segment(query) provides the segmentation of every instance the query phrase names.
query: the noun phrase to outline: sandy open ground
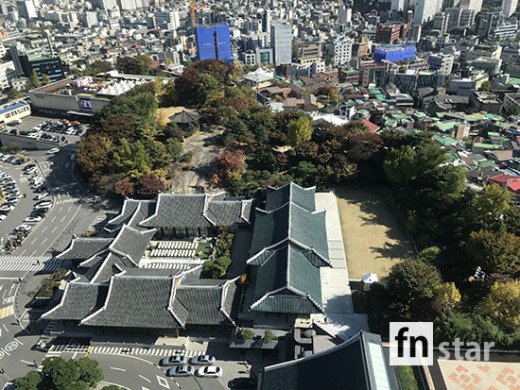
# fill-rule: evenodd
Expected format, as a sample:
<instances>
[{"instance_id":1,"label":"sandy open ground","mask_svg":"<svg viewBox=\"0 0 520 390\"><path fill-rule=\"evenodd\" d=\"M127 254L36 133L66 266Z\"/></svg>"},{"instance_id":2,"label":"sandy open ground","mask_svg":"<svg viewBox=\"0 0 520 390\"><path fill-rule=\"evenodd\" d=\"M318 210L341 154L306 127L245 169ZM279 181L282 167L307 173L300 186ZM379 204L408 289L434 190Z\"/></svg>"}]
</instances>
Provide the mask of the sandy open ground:
<instances>
[{"instance_id":1,"label":"sandy open ground","mask_svg":"<svg viewBox=\"0 0 520 390\"><path fill-rule=\"evenodd\" d=\"M383 189L373 189L343 187L334 189L337 196L344 244L348 267L349 279L360 281L363 273L372 272L377 274L379 278L387 276L391 267L404 258L413 255L413 247L405 230L401 227L397 217L391 207L386 203L382 194Z\"/></svg>"}]
</instances>

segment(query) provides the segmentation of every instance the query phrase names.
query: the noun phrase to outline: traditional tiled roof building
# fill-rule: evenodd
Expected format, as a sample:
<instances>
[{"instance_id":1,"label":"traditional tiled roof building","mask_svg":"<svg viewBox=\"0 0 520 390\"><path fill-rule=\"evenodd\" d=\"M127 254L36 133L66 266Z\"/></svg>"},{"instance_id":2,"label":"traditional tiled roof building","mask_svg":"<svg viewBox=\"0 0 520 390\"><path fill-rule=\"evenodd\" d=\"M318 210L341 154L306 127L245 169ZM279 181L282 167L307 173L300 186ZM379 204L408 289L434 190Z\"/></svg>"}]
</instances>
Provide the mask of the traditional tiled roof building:
<instances>
[{"instance_id":1,"label":"traditional tiled roof building","mask_svg":"<svg viewBox=\"0 0 520 390\"><path fill-rule=\"evenodd\" d=\"M268 189L266 205L265 210L256 209L255 222L250 253L250 257L247 261L253 268L252 275L254 294L254 300L249 309L261 312L297 315L305 315L322 312L320 267L330 267L325 222L325 212L315 210L315 188L303 188L293 183L281 187Z\"/></svg>"}]
</instances>

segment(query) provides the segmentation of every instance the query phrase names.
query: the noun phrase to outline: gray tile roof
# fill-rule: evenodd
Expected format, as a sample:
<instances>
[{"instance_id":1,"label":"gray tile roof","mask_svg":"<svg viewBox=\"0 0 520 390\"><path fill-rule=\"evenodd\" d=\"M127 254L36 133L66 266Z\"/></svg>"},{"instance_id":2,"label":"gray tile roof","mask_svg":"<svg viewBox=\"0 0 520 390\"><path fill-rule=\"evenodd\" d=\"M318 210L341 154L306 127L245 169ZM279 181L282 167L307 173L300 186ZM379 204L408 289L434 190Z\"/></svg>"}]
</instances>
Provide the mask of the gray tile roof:
<instances>
[{"instance_id":1,"label":"gray tile roof","mask_svg":"<svg viewBox=\"0 0 520 390\"><path fill-rule=\"evenodd\" d=\"M67 284L60 303L42 315L42 318L49 320L73 320L78 321L89 315L101 307L106 297L108 290L108 285L72 282Z\"/></svg>"},{"instance_id":2,"label":"gray tile roof","mask_svg":"<svg viewBox=\"0 0 520 390\"><path fill-rule=\"evenodd\" d=\"M155 214L141 222L139 226L157 228L164 227L177 228L196 227L205 228L213 226L209 220L204 216L206 195L202 194L187 195L181 194L167 194L161 193L159 195Z\"/></svg>"},{"instance_id":3,"label":"gray tile roof","mask_svg":"<svg viewBox=\"0 0 520 390\"><path fill-rule=\"evenodd\" d=\"M233 305L236 301L236 279L229 281L219 281L219 285L208 286L203 283L199 285L183 285L183 275L163 276L154 271L155 275L150 275L149 270L135 269L128 274L124 273L111 278L109 291L103 307L85 319L80 323L90 326L164 329L183 328L187 325L209 325L234 324L231 315Z\"/></svg>"},{"instance_id":4,"label":"gray tile roof","mask_svg":"<svg viewBox=\"0 0 520 390\"><path fill-rule=\"evenodd\" d=\"M294 183L290 182L285 185L277 188L272 187L268 187L267 193L266 208L269 211L274 210L289 202L294 203L303 208L309 211L315 211L315 187L305 188L301 187Z\"/></svg>"},{"instance_id":5,"label":"gray tile roof","mask_svg":"<svg viewBox=\"0 0 520 390\"><path fill-rule=\"evenodd\" d=\"M141 200L126 198L124 202L123 206L119 215L110 220L107 224L112 225L120 225L126 223L132 216L137 209L141 202Z\"/></svg>"},{"instance_id":6,"label":"gray tile roof","mask_svg":"<svg viewBox=\"0 0 520 390\"><path fill-rule=\"evenodd\" d=\"M170 310L170 302L174 281L174 277L148 277L126 276L113 276L111 280L108 295L104 307L80 322L84 325L110 327L169 329L182 327L175 318Z\"/></svg>"},{"instance_id":7,"label":"gray tile roof","mask_svg":"<svg viewBox=\"0 0 520 390\"><path fill-rule=\"evenodd\" d=\"M88 273L91 277L90 279L91 283L108 283L113 275L118 274L130 267L137 267L125 256L120 255L113 253L108 253L103 261L99 263L91 268Z\"/></svg>"},{"instance_id":8,"label":"gray tile roof","mask_svg":"<svg viewBox=\"0 0 520 390\"><path fill-rule=\"evenodd\" d=\"M319 268L307 257L309 253L288 245L280 249L269 252L269 256L265 256L262 262L256 262L255 273L254 296L255 301L252 306L252 310L283 313L317 313L322 311L321 304L321 282Z\"/></svg>"},{"instance_id":9,"label":"gray tile roof","mask_svg":"<svg viewBox=\"0 0 520 390\"><path fill-rule=\"evenodd\" d=\"M238 200L232 201L213 201L208 202L206 213L207 218L211 221L214 226L225 226L233 224L240 223L248 222L249 219L244 218L242 214L243 206L243 201Z\"/></svg>"},{"instance_id":10,"label":"gray tile roof","mask_svg":"<svg viewBox=\"0 0 520 390\"><path fill-rule=\"evenodd\" d=\"M125 224L111 244L109 248L111 252L121 255L125 255L136 265L138 265L150 241L153 237L156 231L155 229L140 231L126 225Z\"/></svg>"},{"instance_id":11,"label":"gray tile roof","mask_svg":"<svg viewBox=\"0 0 520 390\"><path fill-rule=\"evenodd\" d=\"M388 360L383 351L380 336L365 332L361 332L339 345L317 354L295 360L289 361L266 367L260 374L258 384L258 390L280 390L349 389L361 390L382 389L395 390L399 388L393 367L389 366Z\"/></svg>"},{"instance_id":12,"label":"gray tile roof","mask_svg":"<svg viewBox=\"0 0 520 390\"><path fill-rule=\"evenodd\" d=\"M81 261L86 260L105 249L109 246L112 240L111 238L98 238L95 237L91 238L74 238L68 248L56 257L62 260Z\"/></svg>"},{"instance_id":13,"label":"gray tile roof","mask_svg":"<svg viewBox=\"0 0 520 390\"><path fill-rule=\"evenodd\" d=\"M156 207L157 202L153 201L141 201L137 209L129 220L128 225L133 228L139 230L146 230L146 228L139 226L140 222L150 217L154 214Z\"/></svg>"},{"instance_id":14,"label":"gray tile roof","mask_svg":"<svg viewBox=\"0 0 520 390\"><path fill-rule=\"evenodd\" d=\"M325 211L314 212L310 212L292 203L288 203L283 206L273 211L265 211L257 209L256 217L250 252L251 257L268 248L285 241L289 241L303 249L311 249L322 258L324 263L328 264L328 248L325 221Z\"/></svg>"}]
</instances>

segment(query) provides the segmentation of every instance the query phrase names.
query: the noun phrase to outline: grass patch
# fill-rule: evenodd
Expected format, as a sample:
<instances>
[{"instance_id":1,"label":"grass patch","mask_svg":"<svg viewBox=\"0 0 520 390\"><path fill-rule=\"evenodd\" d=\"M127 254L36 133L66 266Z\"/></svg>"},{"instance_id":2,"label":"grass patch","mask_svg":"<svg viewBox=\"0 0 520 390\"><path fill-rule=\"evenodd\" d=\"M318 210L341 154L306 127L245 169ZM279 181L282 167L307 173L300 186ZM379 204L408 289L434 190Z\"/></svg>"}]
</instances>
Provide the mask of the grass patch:
<instances>
[{"instance_id":1,"label":"grass patch","mask_svg":"<svg viewBox=\"0 0 520 390\"><path fill-rule=\"evenodd\" d=\"M196 249L196 253L200 258L205 259L209 257L212 253L212 247L211 243L199 241Z\"/></svg>"},{"instance_id":2,"label":"grass patch","mask_svg":"<svg viewBox=\"0 0 520 390\"><path fill-rule=\"evenodd\" d=\"M399 384L401 390L419 390L419 385L415 377L413 369L411 366L396 366L396 372Z\"/></svg>"}]
</instances>

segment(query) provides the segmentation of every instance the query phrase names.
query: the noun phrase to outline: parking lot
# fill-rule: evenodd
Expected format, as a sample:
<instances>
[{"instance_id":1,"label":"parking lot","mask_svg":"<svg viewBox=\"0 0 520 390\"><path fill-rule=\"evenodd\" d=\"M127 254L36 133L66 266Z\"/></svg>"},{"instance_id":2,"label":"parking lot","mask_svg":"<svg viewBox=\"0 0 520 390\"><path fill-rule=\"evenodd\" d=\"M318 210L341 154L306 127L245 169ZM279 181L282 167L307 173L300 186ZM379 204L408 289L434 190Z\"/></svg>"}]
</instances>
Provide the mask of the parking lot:
<instances>
[{"instance_id":1,"label":"parking lot","mask_svg":"<svg viewBox=\"0 0 520 390\"><path fill-rule=\"evenodd\" d=\"M73 143L78 142L80 137L87 130L88 126L75 121L70 121L31 115L31 116L24 118L20 124L14 123L7 126L7 130L18 130L20 134L32 137L36 137L36 133L43 138L49 140L53 139L60 142Z\"/></svg>"}]
</instances>

